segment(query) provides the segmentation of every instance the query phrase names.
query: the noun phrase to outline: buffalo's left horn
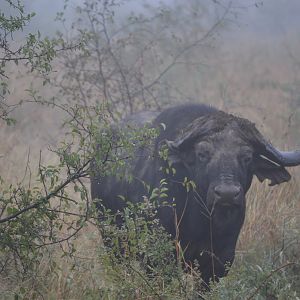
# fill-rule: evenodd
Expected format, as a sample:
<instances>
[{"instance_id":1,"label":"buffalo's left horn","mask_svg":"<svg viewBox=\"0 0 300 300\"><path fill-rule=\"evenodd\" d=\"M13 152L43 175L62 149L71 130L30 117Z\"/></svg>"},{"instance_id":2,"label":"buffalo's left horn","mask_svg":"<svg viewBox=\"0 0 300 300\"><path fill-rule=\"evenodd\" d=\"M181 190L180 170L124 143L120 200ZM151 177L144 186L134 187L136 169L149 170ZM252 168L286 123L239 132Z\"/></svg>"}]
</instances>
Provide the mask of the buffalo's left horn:
<instances>
[{"instance_id":1,"label":"buffalo's left horn","mask_svg":"<svg viewBox=\"0 0 300 300\"><path fill-rule=\"evenodd\" d=\"M266 153L264 153L264 155L280 165L289 167L290 166L295 166L300 165L300 152L299 150L293 151L281 151L277 149L269 143L266 143L265 148Z\"/></svg>"}]
</instances>

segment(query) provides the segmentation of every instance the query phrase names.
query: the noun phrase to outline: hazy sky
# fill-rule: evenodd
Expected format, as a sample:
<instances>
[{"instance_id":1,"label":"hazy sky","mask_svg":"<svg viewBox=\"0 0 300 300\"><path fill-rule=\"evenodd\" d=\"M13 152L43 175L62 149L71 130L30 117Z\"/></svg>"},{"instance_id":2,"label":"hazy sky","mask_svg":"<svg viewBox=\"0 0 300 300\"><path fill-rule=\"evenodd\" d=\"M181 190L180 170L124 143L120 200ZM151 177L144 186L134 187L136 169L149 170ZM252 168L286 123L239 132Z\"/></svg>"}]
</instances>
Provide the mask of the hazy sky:
<instances>
[{"instance_id":1,"label":"hazy sky","mask_svg":"<svg viewBox=\"0 0 300 300\"><path fill-rule=\"evenodd\" d=\"M300 27L300 0L264 0L263 5L258 7L259 8L254 7L245 11L243 18L249 30L259 33L282 34L287 31L299 31Z\"/></svg>"},{"instance_id":2,"label":"hazy sky","mask_svg":"<svg viewBox=\"0 0 300 300\"><path fill-rule=\"evenodd\" d=\"M239 29L233 30L232 34L242 31L248 31L259 34L276 35L291 31L296 32L300 29L300 0L256 0L257 4L261 2L264 4L256 6L252 5L245 9L240 10L238 21L240 25ZM36 12L38 16L36 16L31 28L38 29L43 32L51 32L55 30L55 25L53 21L57 11L62 10L64 0L26 0L25 2L28 9ZM244 7L255 1L253 0L234 0L233 3ZM72 7L77 7L75 6L84 0L70 0L68 4ZM130 7L134 10L134 5L137 5L138 1L130 1ZM157 3L160 1L154 0L149 0L148 3ZM164 2L172 2L172 0L164 0Z\"/></svg>"}]
</instances>

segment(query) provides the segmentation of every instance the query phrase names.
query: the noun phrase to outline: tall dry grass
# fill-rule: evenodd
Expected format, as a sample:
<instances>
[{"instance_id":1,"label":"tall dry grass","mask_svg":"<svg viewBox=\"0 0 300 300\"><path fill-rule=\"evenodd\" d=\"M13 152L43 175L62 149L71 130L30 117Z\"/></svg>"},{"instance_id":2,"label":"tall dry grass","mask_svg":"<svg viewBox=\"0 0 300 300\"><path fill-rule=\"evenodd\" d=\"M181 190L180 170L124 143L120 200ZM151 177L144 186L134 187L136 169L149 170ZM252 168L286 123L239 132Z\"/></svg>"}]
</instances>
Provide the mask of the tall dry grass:
<instances>
[{"instance_id":1,"label":"tall dry grass","mask_svg":"<svg viewBox=\"0 0 300 300\"><path fill-rule=\"evenodd\" d=\"M299 262L300 254L298 250L300 246L300 206L299 195L300 187L298 183L299 172L293 172L293 178L291 182L274 187L269 187L267 182L261 183L255 179L247 195L247 208L246 219L238 241L235 265L245 264L252 256L254 261L266 251L279 257L281 251L285 256L290 247L294 251L291 256L281 257L283 263L287 261ZM54 246L46 251L39 267L38 275L34 282L18 282L16 286L3 286L6 290L10 290L10 295L14 288L18 290L24 284L33 294L38 289L45 299L56 299L60 300L67 299L95 299L102 287L110 288L114 295L116 294L114 283L107 280L105 268L102 263L99 249L103 244L97 227L90 224L82 230L76 239L75 246L77 250L72 257L62 255L61 247ZM54 262L57 267L51 268ZM34 295L29 293L27 297ZM67 247L66 243L62 247ZM135 299L143 299L138 297Z\"/></svg>"},{"instance_id":2,"label":"tall dry grass","mask_svg":"<svg viewBox=\"0 0 300 300\"><path fill-rule=\"evenodd\" d=\"M262 246L271 249L276 249L282 245L284 247L288 245L284 245L287 232L292 228L298 228L300 231L300 195L299 172L292 172L293 176L294 176L291 181L274 187L270 187L267 181L262 184L257 179L253 182L252 186L247 195L247 202L246 219L241 233L239 239L238 252L242 253L258 246Z\"/></svg>"}]
</instances>

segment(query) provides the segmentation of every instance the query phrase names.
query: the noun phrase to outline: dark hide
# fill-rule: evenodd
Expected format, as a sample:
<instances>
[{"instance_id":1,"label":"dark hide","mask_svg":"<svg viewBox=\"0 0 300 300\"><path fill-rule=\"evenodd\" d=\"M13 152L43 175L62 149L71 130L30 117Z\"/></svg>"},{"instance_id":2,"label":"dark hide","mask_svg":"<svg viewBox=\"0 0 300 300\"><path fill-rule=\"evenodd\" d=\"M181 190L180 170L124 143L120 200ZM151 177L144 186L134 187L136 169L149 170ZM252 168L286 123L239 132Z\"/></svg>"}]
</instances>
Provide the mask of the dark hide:
<instances>
[{"instance_id":1,"label":"dark hide","mask_svg":"<svg viewBox=\"0 0 300 300\"><path fill-rule=\"evenodd\" d=\"M228 267L233 263L237 239L245 218L245 195L249 188L254 174L261 181L269 179L272 185L281 183L289 180L291 175L274 159L267 157L269 145L251 122L217 110L211 107L195 104L188 104L167 109L160 113L142 113L131 117L129 121L140 126L156 116L152 123L154 127L165 127L155 141L152 150L148 148L137 149L135 160L130 163L133 180L129 182L111 177L92 176L91 187L92 197L101 199L104 206L115 212L123 208L125 204L117 195L122 195L130 201L135 202L143 201L143 196L149 195L145 189L143 182L147 183L151 188L158 187L161 179L166 178L168 185L168 197L170 205L174 199L176 205L159 208L158 215L161 223L174 238L177 234L186 263L193 265L196 260L204 280L207 284L211 278L218 278L224 276ZM187 191L183 184L185 178L193 181L196 185L196 189ZM161 147L168 147L168 162L161 159L158 153ZM164 170L170 163L176 170L176 174L166 174ZM291 162L295 164L295 156ZM271 150L277 155L277 151Z\"/></svg>"}]
</instances>

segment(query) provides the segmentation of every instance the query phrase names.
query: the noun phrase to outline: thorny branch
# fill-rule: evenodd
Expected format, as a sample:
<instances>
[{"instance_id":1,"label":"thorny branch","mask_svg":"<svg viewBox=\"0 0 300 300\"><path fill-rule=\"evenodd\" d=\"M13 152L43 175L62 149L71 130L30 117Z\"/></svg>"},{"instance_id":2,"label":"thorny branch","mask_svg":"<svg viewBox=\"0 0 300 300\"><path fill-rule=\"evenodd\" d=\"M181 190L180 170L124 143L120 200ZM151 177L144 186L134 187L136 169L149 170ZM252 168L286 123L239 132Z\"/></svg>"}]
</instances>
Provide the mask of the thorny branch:
<instances>
[{"instance_id":1,"label":"thorny branch","mask_svg":"<svg viewBox=\"0 0 300 300\"><path fill-rule=\"evenodd\" d=\"M37 54L35 54L32 56L18 56L12 57L10 56L17 55L21 50L20 48L18 51L12 52L11 51L7 54L5 55L9 57L0 57L0 61L7 62L12 61L16 62L17 61L24 61L24 60L28 61L32 59L33 58L40 58L49 55L48 51ZM74 45L60 48L61 49L56 49L55 52L58 53L64 51L71 50L75 50L79 48L80 46L80 44L76 44L78 45Z\"/></svg>"},{"instance_id":2,"label":"thorny branch","mask_svg":"<svg viewBox=\"0 0 300 300\"><path fill-rule=\"evenodd\" d=\"M86 176L87 175L86 170L85 168L90 164L91 160L88 160L88 161L84 163L82 167L77 170L78 171L74 173L67 178L67 179L51 192L46 195L46 196L42 197L32 204L24 208L13 214L8 216L1 219L0 218L0 223L3 223L11 221L18 217L20 215L30 210L37 208L41 205L48 202L51 198L56 197L60 191L64 189L67 185L74 181Z\"/></svg>"}]
</instances>

